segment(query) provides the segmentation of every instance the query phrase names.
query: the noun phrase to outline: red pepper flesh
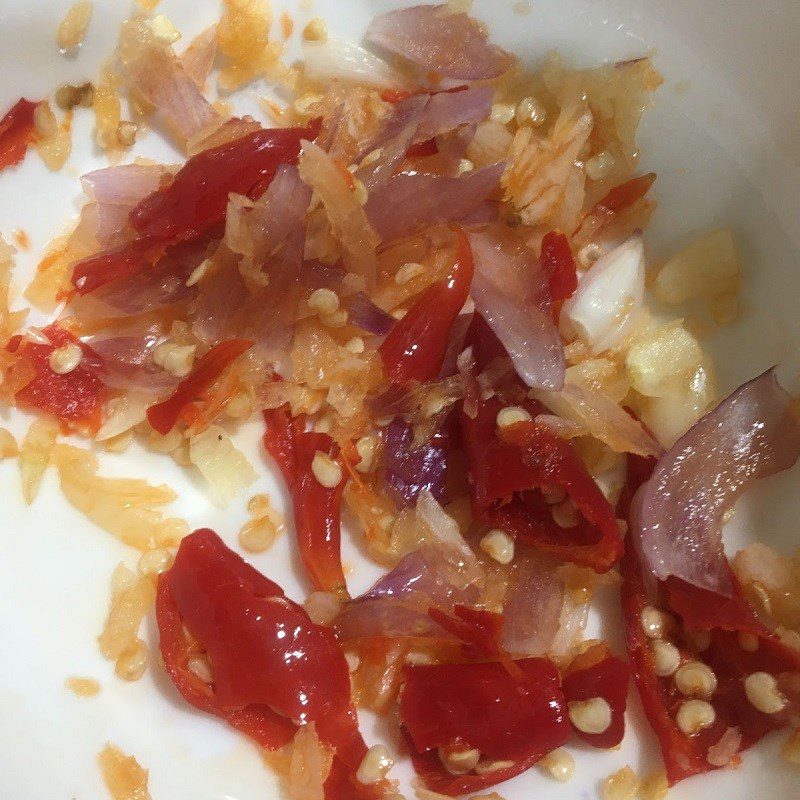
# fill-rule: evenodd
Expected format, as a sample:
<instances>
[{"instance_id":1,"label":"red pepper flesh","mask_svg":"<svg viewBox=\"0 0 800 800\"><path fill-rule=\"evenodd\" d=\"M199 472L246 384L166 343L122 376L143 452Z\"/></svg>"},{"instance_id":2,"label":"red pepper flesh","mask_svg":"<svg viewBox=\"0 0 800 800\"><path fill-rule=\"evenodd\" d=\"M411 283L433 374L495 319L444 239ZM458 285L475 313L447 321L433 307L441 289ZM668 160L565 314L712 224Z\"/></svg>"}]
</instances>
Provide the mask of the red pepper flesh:
<instances>
[{"instance_id":1,"label":"red pepper flesh","mask_svg":"<svg viewBox=\"0 0 800 800\"><path fill-rule=\"evenodd\" d=\"M571 297L578 285L576 266L569 243L568 238L562 233L551 231L544 236L542 240L540 261L548 277L552 300L556 302L563 301Z\"/></svg>"},{"instance_id":2,"label":"red pepper flesh","mask_svg":"<svg viewBox=\"0 0 800 800\"><path fill-rule=\"evenodd\" d=\"M340 507L342 495L346 482L346 474L337 444L326 434L306 430L303 416L292 421L287 405L276 409L263 411L267 430L264 435L264 446L281 469L292 496L297 541L302 562L315 589L334 593L346 598L347 592L341 559ZM341 468L342 478L332 489L322 485L313 473L312 463L317 451L328 455Z\"/></svg>"},{"instance_id":3,"label":"red pepper flesh","mask_svg":"<svg viewBox=\"0 0 800 800\"><path fill-rule=\"evenodd\" d=\"M656 173L652 172L631 179L624 183L611 189L596 205L591 213L617 213L629 207L635 202L645 196L652 186L656 179Z\"/></svg>"},{"instance_id":4,"label":"red pepper flesh","mask_svg":"<svg viewBox=\"0 0 800 800\"><path fill-rule=\"evenodd\" d=\"M218 379L227 367L251 347L253 343L251 340L229 340L216 345L200 358L189 375L182 380L167 399L147 408L147 418L154 430L163 435L169 433L178 421L184 411L194 402L200 399Z\"/></svg>"},{"instance_id":5,"label":"red pepper flesh","mask_svg":"<svg viewBox=\"0 0 800 800\"><path fill-rule=\"evenodd\" d=\"M566 702L585 701L599 697L607 702L611 710L611 723L605 731L599 734L588 734L573 726L574 733L589 744L595 747L609 749L617 746L623 740L625 728L624 718L627 700L630 671L626 663L612 655L605 643L596 645L576 657L565 672L562 682L562 687Z\"/></svg>"},{"instance_id":6,"label":"red pepper flesh","mask_svg":"<svg viewBox=\"0 0 800 800\"><path fill-rule=\"evenodd\" d=\"M172 567L159 577L157 611L162 654L168 674L187 701L206 711L217 714L270 749L276 749L290 739L298 725L314 722L321 741L336 751L330 786L325 786L326 800L378 797L380 787L363 787L354 777L367 749L359 732L355 709L351 700L349 670L342 650L329 629L313 623L302 607L287 599L278 585L267 579L227 548L214 532L204 528L183 539ZM206 653L213 669L213 683L205 685L189 671L187 655L190 651ZM192 637L186 640L184 626Z\"/></svg>"},{"instance_id":7,"label":"red pepper flesh","mask_svg":"<svg viewBox=\"0 0 800 800\"><path fill-rule=\"evenodd\" d=\"M496 397L479 403L475 419L462 412L462 435L468 462L471 501L474 518L481 523L502 529L517 538L560 559L588 566L598 572L606 572L618 561L622 553L622 542L614 512L573 447L545 426L530 421L499 429L496 419L504 404ZM562 528L553 519L551 506L545 502L542 490L564 489L580 514L573 528ZM539 410L534 404L528 403L531 416L535 417Z\"/></svg>"},{"instance_id":8,"label":"red pepper flesh","mask_svg":"<svg viewBox=\"0 0 800 800\"><path fill-rule=\"evenodd\" d=\"M423 382L431 380L439 373L445 358L451 328L468 297L474 270L473 259L469 242L464 232L458 228L454 230L457 238L455 263L448 278L434 283L422 293L408 312L390 331L379 350L385 372L391 384L404 384L412 380Z\"/></svg>"},{"instance_id":9,"label":"red pepper flesh","mask_svg":"<svg viewBox=\"0 0 800 800\"><path fill-rule=\"evenodd\" d=\"M408 666L404 668L405 682L400 701L400 720L411 746L414 767L430 790L453 796L473 793L518 775L553 750L563 745L569 736L569 727L557 670L548 659L530 658L515 662L522 676L518 681L498 662ZM438 756L438 748L453 750L478 749L486 760L511 761L513 765L480 775L472 772L457 777L446 770Z\"/></svg>"},{"instance_id":10,"label":"red pepper flesh","mask_svg":"<svg viewBox=\"0 0 800 800\"><path fill-rule=\"evenodd\" d=\"M38 103L21 98L6 114L0 121L0 170L18 163L24 158L29 145L33 141L35 128L34 123L34 113L37 107Z\"/></svg>"}]
</instances>

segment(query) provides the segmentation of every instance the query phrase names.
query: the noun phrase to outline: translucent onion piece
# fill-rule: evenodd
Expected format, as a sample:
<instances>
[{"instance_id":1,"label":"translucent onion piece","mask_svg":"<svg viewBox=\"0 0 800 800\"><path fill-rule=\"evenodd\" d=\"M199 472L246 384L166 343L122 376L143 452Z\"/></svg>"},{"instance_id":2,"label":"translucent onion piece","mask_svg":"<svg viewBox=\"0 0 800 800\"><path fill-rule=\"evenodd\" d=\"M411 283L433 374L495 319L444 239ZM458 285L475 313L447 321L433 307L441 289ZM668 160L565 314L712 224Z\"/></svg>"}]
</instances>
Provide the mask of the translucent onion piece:
<instances>
[{"instance_id":1,"label":"translucent onion piece","mask_svg":"<svg viewBox=\"0 0 800 800\"><path fill-rule=\"evenodd\" d=\"M584 274L574 295L564 303L561 314L562 324L568 323L589 346L594 354L610 349L620 343L628 331L643 303L645 274L644 251L641 234L634 234L629 240L603 256Z\"/></svg>"},{"instance_id":2,"label":"translucent onion piece","mask_svg":"<svg viewBox=\"0 0 800 800\"><path fill-rule=\"evenodd\" d=\"M466 80L495 79L511 67L512 59L504 50L489 43L486 28L464 13L449 13L445 6L419 5L382 14L373 20L366 34L367 41L404 58L426 71L432 71L448 77Z\"/></svg>"},{"instance_id":3,"label":"translucent onion piece","mask_svg":"<svg viewBox=\"0 0 800 800\"><path fill-rule=\"evenodd\" d=\"M732 591L729 567L723 549L721 530L723 515L753 481L790 468L800 456L800 416L796 402L778 383L772 369L740 387L715 409L700 420L660 459L651 478L637 493L631 515L631 535L636 543L643 563L660 579L675 576L699 587L730 596Z\"/></svg>"},{"instance_id":4,"label":"translucent onion piece","mask_svg":"<svg viewBox=\"0 0 800 800\"><path fill-rule=\"evenodd\" d=\"M385 61L356 44L329 37L325 42L304 42L302 47L303 55L304 75L309 80L326 85L334 79L380 88L401 88L406 85L405 79Z\"/></svg>"}]
</instances>

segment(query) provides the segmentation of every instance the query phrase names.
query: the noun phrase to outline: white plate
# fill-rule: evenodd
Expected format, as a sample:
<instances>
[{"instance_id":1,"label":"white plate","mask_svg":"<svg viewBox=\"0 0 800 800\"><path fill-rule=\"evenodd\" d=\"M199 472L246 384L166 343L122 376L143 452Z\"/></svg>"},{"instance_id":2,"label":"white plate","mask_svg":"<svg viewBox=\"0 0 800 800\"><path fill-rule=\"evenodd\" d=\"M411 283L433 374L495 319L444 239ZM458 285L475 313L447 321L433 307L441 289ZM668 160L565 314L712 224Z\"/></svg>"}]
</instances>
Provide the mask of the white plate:
<instances>
[{"instance_id":1,"label":"white plate","mask_svg":"<svg viewBox=\"0 0 800 800\"><path fill-rule=\"evenodd\" d=\"M659 172L656 194L661 204L647 242L653 259L684 243L694 231L722 223L734 226L744 263L744 318L712 341L726 391L777 361L788 384L797 390L800 277L795 263L800 243L800 147L796 101L800 93L800 35L796 0L773 0L768 4L739 0L534 0L527 16L515 11L516 0L477 0L475 12L489 23L498 41L532 63L554 48L584 65L656 50L656 63L667 78L640 137L645 167ZM16 463L0 463L2 532L0 536L0 646L3 668L0 678L0 796L22 800L97 800L105 796L95 759L106 741L114 742L149 769L153 800L277 800L281 792L253 746L217 721L189 709L156 667L135 685L119 681L97 652L96 639L107 611L109 573L120 560L133 566L137 556L64 504L51 471L33 508L22 505ZM23 95L38 99L62 83L92 79L114 43L128 2L97 1L87 42L75 60L58 55L54 30L71 0L0 0L0 109ZM75 127L75 151L66 169L51 174L35 156L0 175L0 229L6 237L17 226L28 232L33 247L19 255L15 287L23 288L44 246L77 210L80 191L77 176L102 163L89 147L90 114L80 111ZM621 750L604 753L576 748L577 774L566 786L547 780L535 769L500 787L507 799L595 797L601 779L628 763L641 773L658 767L658 759L634 698L627 736ZM693 779L673 790L674 799L699 800L710 792L730 800L800 797L797 779L777 757L777 737L746 754L742 768ZM796 470L764 483L743 502L727 535L731 548L755 536L785 549L795 546L799 507ZM231 544L244 517L244 498L225 511L216 510L169 459L139 452L101 458L106 474L147 477L170 484L181 493L175 511L194 524L215 527ZM323 15L335 36L358 38L370 17L391 5L379 0L315 0L314 4L276 0L274 5L291 11L300 28L309 17ZM253 562L296 598L303 598L303 581L286 538ZM164 0L159 7L189 37L217 18L218 5L210 0ZM244 427L238 438L264 475L253 489L281 494L270 466L259 450L259 425ZM377 573L349 540L344 549L355 589L367 586ZM63 689L69 675L97 677L103 690L96 698L78 699ZM168 159L175 154L152 133L136 146L137 153ZM593 624L619 643L617 624L595 619ZM382 732L381 724L365 718L364 732L370 743ZM10 414L6 422L19 434L28 422L22 414ZM616 617L616 603L611 596L601 603L608 619ZM152 620L147 621L147 639L155 645ZM395 771L406 780L410 772L404 763Z\"/></svg>"}]
</instances>

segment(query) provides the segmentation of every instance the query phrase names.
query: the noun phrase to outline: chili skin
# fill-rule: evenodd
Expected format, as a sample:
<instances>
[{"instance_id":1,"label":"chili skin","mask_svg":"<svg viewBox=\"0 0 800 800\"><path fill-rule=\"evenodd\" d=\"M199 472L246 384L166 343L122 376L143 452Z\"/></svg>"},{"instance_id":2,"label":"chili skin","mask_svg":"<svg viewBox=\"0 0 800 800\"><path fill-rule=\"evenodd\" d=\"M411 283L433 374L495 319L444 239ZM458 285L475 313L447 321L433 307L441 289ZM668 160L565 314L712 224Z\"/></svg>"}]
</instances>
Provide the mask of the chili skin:
<instances>
[{"instance_id":1,"label":"chili skin","mask_svg":"<svg viewBox=\"0 0 800 800\"><path fill-rule=\"evenodd\" d=\"M280 468L291 494L294 513L296 534L301 560L315 590L335 593L343 598L348 597L341 559L340 509L347 473L344 467L338 445L326 434L305 430L305 417L292 420L288 405L264 411L266 429L263 440L265 447ZM338 464L342 472L342 478L335 487L329 488L322 485L313 474L312 463L316 452L325 453Z\"/></svg>"},{"instance_id":2,"label":"chili skin","mask_svg":"<svg viewBox=\"0 0 800 800\"><path fill-rule=\"evenodd\" d=\"M449 276L445 279L434 283L421 293L416 301L406 314L390 331L379 350L385 373L390 383L402 385L414 380L424 383L434 379L439 373L445 358L451 328L467 299L474 271L472 252L466 234L459 228L455 228L456 242L455 262Z\"/></svg>"},{"instance_id":3,"label":"chili skin","mask_svg":"<svg viewBox=\"0 0 800 800\"><path fill-rule=\"evenodd\" d=\"M312 623L303 608L285 597L282 590L226 547L214 532L203 528L183 539L173 566L159 577L156 608L161 652L167 672L181 695L195 707L220 717L268 749L278 749L293 737L298 725L314 722L321 741L336 750L333 769L325 786L325 800L372 799L380 796L381 786L364 787L354 777L367 749L359 732L355 709L351 701L349 671L343 652L329 629ZM207 685L188 668L190 656L204 653L212 665L213 682Z\"/></svg>"},{"instance_id":4,"label":"chili skin","mask_svg":"<svg viewBox=\"0 0 800 800\"><path fill-rule=\"evenodd\" d=\"M734 594L730 598L699 588L673 577L657 583L656 598L648 594L643 570L633 546L628 547L621 563L623 614L627 648L633 674L646 716L659 741L670 786L689 777L719 768L708 761L708 751L729 728L736 728L741 734L740 752L747 749L771 731L786 726L800 698L794 697L784 711L769 715L759 712L749 701L744 690L744 679L756 671L778 676L800 672L800 653L788 647L760 623L744 597L733 575ZM686 736L676 725L675 715L683 699L671 678L656 675L653 652L641 624L642 611L653 604L676 615L682 622L669 636L679 651L683 662L699 659L715 672L717 688L709 701L715 712L715 723L691 737ZM623 499L626 515L630 499L652 470L653 459L629 459L629 486ZM758 647L752 652L741 647L739 637L743 632L757 637ZM709 638L708 646L699 651L692 633L704 632ZM731 763L738 763L739 756L734 754Z\"/></svg>"},{"instance_id":5,"label":"chili skin","mask_svg":"<svg viewBox=\"0 0 800 800\"><path fill-rule=\"evenodd\" d=\"M548 277L551 295L553 302L558 303L570 298L577 288L578 283L576 265L570 246L568 238L562 233L555 231L551 231L542 238L540 261Z\"/></svg>"},{"instance_id":6,"label":"chili skin","mask_svg":"<svg viewBox=\"0 0 800 800\"><path fill-rule=\"evenodd\" d=\"M411 750L415 770L430 790L451 796L474 793L520 774L553 750L565 744L569 736L569 728L557 670L547 658L529 658L515 662L521 678L514 678L500 662L405 666L399 718ZM478 749L484 758L494 761L513 761L513 765L480 775L474 772L456 776L447 771L438 755L438 748Z\"/></svg>"},{"instance_id":7,"label":"chili skin","mask_svg":"<svg viewBox=\"0 0 800 800\"><path fill-rule=\"evenodd\" d=\"M558 558L587 566L598 572L607 572L619 559L622 552L622 542L614 512L572 446L547 428L532 421L498 429L496 418L503 405L496 396L479 403L474 420L462 411L462 435L468 462L468 475L473 516L481 523L504 530L516 538ZM563 488L579 512L578 523L572 528L562 528L553 519L551 506L545 502L541 489ZM528 403L529 412L534 418L539 411L535 404Z\"/></svg>"},{"instance_id":8,"label":"chili skin","mask_svg":"<svg viewBox=\"0 0 800 800\"><path fill-rule=\"evenodd\" d=\"M566 702L584 701L599 697L605 699L611 710L611 725L601 734L588 734L574 727L572 733L594 747L608 749L613 748L620 744L624 736L625 724L624 720L630 675L628 664L612 654L605 642L593 646L575 658L564 673L562 687Z\"/></svg>"},{"instance_id":9,"label":"chili skin","mask_svg":"<svg viewBox=\"0 0 800 800\"><path fill-rule=\"evenodd\" d=\"M171 431L182 415L195 401L200 400L203 396L221 376L225 369L252 346L252 340L229 340L218 344L213 347L198 360L190 374L180 382L167 399L147 408L147 417L150 424L160 435L165 435Z\"/></svg>"},{"instance_id":10,"label":"chili skin","mask_svg":"<svg viewBox=\"0 0 800 800\"><path fill-rule=\"evenodd\" d=\"M22 98L5 114L0 123L0 171L21 161L24 157L30 144L33 140L35 135L34 114L39 103Z\"/></svg>"}]
</instances>

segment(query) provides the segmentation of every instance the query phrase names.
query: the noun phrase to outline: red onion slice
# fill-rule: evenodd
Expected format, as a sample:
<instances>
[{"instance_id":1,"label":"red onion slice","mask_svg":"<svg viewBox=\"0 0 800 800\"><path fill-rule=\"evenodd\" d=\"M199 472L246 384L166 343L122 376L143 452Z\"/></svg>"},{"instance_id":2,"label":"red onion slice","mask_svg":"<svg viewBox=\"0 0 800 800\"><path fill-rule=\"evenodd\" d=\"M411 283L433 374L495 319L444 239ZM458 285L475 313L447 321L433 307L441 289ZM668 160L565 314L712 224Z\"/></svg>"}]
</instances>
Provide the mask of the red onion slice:
<instances>
[{"instance_id":1,"label":"red onion slice","mask_svg":"<svg viewBox=\"0 0 800 800\"><path fill-rule=\"evenodd\" d=\"M473 212L487 199L497 186L504 169L504 163L499 163L484 168L465 173L457 177L417 173L405 173L394 176L382 187L370 195L366 208L368 218L383 241L387 242L416 232L430 226L459 220Z\"/></svg>"},{"instance_id":2,"label":"red onion slice","mask_svg":"<svg viewBox=\"0 0 800 800\"><path fill-rule=\"evenodd\" d=\"M651 478L637 493L631 513L631 532L643 562L657 578L679 577L692 585L731 597L733 588L723 548L721 529L723 515L755 480L775 474L792 466L800 456L800 417L795 401L779 384L772 369L740 387L716 408L701 419L660 459Z\"/></svg>"},{"instance_id":3,"label":"red onion slice","mask_svg":"<svg viewBox=\"0 0 800 800\"><path fill-rule=\"evenodd\" d=\"M547 279L532 253L525 248L503 242L497 235L487 231L469 235L475 263L475 270L471 292L477 310L492 329L507 351L519 376L531 387L558 391L564 384L565 367L563 346L550 311L551 304Z\"/></svg>"},{"instance_id":4,"label":"red onion slice","mask_svg":"<svg viewBox=\"0 0 800 800\"><path fill-rule=\"evenodd\" d=\"M416 133L415 141L424 141L452 130L462 125L477 123L486 119L490 115L494 92L490 86L475 86L461 90L446 92L438 92L432 95L426 106Z\"/></svg>"},{"instance_id":5,"label":"red onion slice","mask_svg":"<svg viewBox=\"0 0 800 800\"><path fill-rule=\"evenodd\" d=\"M375 18L368 29L366 36L367 41L409 61L426 71L431 71L447 77L466 80L479 80L497 78L511 67L512 59L504 50L489 43L486 28L464 13L448 13L445 6L420 5L386 13Z\"/></svg>"},{"instance_id":6,"label":"red onion slice","mask_svg":"<svg viewBox=\"0 0 800 800\"><path fill-rule=\"evenodd\" d=\"M395 323L396 319L373 303L371 299L363 292L359 292L349 300L348 307L350 322L354 325L370 333L380 336L385 336L392 328Z\"/></svg>"}]
</instances>

